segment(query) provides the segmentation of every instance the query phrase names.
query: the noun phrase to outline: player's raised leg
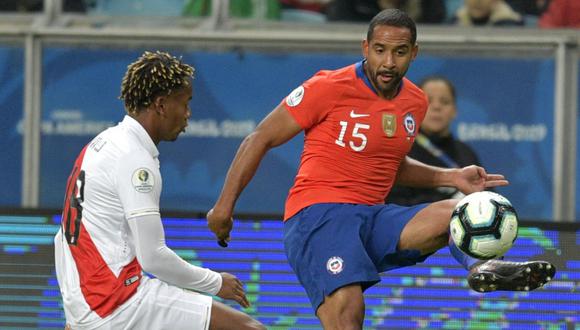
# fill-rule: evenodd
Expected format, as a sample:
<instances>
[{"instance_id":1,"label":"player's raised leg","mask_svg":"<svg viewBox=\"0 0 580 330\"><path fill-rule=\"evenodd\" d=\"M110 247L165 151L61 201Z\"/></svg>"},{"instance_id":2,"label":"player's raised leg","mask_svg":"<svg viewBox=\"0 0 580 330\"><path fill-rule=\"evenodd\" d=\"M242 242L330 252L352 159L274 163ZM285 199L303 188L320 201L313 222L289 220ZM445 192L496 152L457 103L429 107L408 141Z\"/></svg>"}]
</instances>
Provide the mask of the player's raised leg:
<instances>
[{"instance_id":1,"label":"player's raised leg","mask_svg":"<svg viewBox=\"0 0 580 330\"><path fill-rule=\"evenodd\" d=\"M430 204L416 214L403 229L398 247L402 249L419 250L422 255L432 253L448 244L453 257L469 271L468 282L472 289L479 292L487 292L499 290L510 291L529 291L539 288L554 278L556 270L554 265L546 261L515 262L500 260L479 260L468 256L458 249L449 237L449 224L453 210L457 202L456 200L446 200Z\"/></svg>"},{"instance_id":2,"label":"player's raised leg","mask_svg":"<svg viewBox=\"0 0 580 330\"><path fill-rule=\"evenodd\" d=\"M411 220L406 224L401 233L398 245L398 250L419 250L423 256L434 252L448 245L449 239L449 224L453 210L458 200L442 200L444 201L435 202L427 206L415 214Z\"/></svg>"}]
</instances>

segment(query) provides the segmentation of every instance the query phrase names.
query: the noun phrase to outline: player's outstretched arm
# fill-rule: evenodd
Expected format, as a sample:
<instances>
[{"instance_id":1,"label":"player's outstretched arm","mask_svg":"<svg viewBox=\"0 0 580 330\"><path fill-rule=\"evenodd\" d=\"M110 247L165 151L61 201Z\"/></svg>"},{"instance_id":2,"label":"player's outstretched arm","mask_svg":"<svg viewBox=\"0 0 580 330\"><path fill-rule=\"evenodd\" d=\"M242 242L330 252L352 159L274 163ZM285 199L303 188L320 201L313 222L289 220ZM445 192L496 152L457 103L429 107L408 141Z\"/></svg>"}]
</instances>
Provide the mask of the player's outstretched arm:
<instances>
[{"instance_id":1,"label":"player's outstretched arm","mask_svg":"<svg viewBox=\"0 0 580 330\"><path fill-rule=\"evenodd\" d=\"M226 245L230 238L230 233L233 223L232 219L235 203L243 190L253 177L261 161L268 150L286 142L299 133L302 129L289 112L281 104L265 117L255 130L244 139L239 148L226 176L225 182L220 195L214 206L207 214L208 227L216 236L221 246Z\"/></svg>"},{"instance_id":2,"label":"player's outstretched arm","mask_svg":"<svg viewBox=\"0 0 580 330\"><path fill-rule=\"evenodd\" d=\"M453 186L453 179L455 169L442 168L426 164L417 160L407 156L402 162L397 173L397 184L410 187L427 188L433 188L441 186Z\"/></svg>"},{"instance_id":3,"label":"player's outstretched arm","mask_svg":"<svg viewBox=\"0 0 580 330\"><path fill-rule=\"evenodd\" d=\"M163 226L159 214L149 214L128 219L130 230L134 241L137 259L144 270L152 274L160 280L174 285L179 287L215 295L222 289L222 276L210 269L198 267L190 264L177 255L176 253L166 246Z\"/></svg>"},{"instance_id":4,"label":"player's outstretched arm","mask_svg":"<svg viewBox=\"0 0 580 330\"><path fill-rule=\"evenodd\" d=\"M460 190L462 193L467 194L489 188L508 185L510 183L500 174L487 174L483 167L472 165L457 169L457 168L450 169L428 165L407 156L400 166L397 176L397 183L406 186L431 188L443 186L454 187Z\"/></svg>"}]
</instances>

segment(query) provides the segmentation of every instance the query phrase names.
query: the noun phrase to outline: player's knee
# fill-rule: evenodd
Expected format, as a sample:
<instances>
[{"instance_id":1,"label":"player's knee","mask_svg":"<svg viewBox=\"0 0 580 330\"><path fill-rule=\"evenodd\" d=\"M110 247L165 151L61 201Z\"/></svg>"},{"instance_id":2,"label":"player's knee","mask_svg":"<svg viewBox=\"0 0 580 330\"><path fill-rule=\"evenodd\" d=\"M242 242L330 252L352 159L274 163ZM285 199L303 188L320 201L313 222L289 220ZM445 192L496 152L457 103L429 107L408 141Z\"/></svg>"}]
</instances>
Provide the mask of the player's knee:
<instances>
[{"instance_id":1,"label":"player's knee","mask_svg":"<svg viewBox=\"0 0 580 330\"><path fill-rule=\"evenodd\" d=\"M241 329L246 330L266 330L267 328L262 324L258 321L249 317L243 322Z\"/></svg>"},{"instance_id":2,"label":"player's knee","mask_svg":"<svg viewBox=\"0 0 580 330\"><path fill-rule=\"evenodd\" d=\"M344 325L345 326L341 329L354 329L362 329L362 327L364 319L364 314L362 313L353 313L351 314L343 315L340 320L340 324Z\"/></svg>"},{"instance_id":3,"label":"player's knee","mask_svg":"<svg viewBox=\"0 0 580 330\"><path fill-rule=\"evenodd\" d=\"M457 204L459 200L455 199L448 199L440 202L442 205L442 211L445 216L450 219L454 209Z\"/></svg>"},{"instance_id":4,"label":"player's knee","mask_svg":"<svg viewBox=\"0 0 580 330\"><path fill-rule=\"evenodd\" d=\"M350 330L351 329L362 329L364 318L364 303L360 304L347 304L339 306L326 306L331 308L326 309L325 313L319 313L319 317L325 328L332 329Z\"/></svg>"},{"instance_id":5,"label":"player's knee","mask_svg":"<svg viewBox=\"0 0 580 330\"><path fill-rule=\"evenodd\" d=\"M454 199L450 199L437 202L436 220L440 225L438 226L440 235L444 235L447 234L449 225L453 211L458 201Z\"/></svg>"},{"instance_id":6,"label":"player's knee","mask_svg":"<svg viewBox=\"0 0 580 330\"><path fill-rule=\"evenodd\" d=\"M322 325L325 329L329 329L352 330L358 330L362 329L363 321L365 316L360 315L356 314L341 314L336 316L336 318L332 319L321 320Z\"/></svg>"},{"instance_id":7,"label":"player's knee","mask_svg":"<svg viewBox=\"0 0 580 330\"><path fill-rule=\"evenodd\" d=\"M262 324L258 322L255 321L251 323L253 324L249 324L248 327L245 328L248 330L267 330L267 328Z\"/></svg>"}]
</instances>

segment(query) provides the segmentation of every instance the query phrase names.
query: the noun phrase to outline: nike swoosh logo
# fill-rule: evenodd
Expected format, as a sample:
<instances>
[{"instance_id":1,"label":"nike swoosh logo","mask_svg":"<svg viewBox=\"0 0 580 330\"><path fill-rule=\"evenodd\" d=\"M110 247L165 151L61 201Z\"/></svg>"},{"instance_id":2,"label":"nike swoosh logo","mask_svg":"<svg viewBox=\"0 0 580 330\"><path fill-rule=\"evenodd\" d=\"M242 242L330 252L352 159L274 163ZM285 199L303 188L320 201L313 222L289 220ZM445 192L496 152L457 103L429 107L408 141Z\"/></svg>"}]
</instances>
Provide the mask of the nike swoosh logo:
<instances>
[{"instance_id":1,"label":"nike swoosh logo","mask_svg":"<svg viewBox=\"0 0 580 330\"><path fill-rule=\"evenodd\" d=\"M355 118L366 117L370 116L370 114L358 114L353 111L355 110L351 110L350 115L351 118Z\"/></svg>"}]
</instances>

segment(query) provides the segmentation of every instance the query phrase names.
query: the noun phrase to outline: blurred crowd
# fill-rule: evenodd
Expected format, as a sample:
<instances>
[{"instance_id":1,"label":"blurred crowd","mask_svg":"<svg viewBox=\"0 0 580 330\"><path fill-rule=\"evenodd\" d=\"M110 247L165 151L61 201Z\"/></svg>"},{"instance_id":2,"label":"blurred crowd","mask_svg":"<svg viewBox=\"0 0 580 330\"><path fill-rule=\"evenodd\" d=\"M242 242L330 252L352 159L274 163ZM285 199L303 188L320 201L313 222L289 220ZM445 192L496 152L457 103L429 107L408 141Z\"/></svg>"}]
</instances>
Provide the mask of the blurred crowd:
<instances>
[{"instance_id":1,"label":"blurred crowd","mask_svg":"<svg viewBox=\"0 0 580 330\"><path fill-rule=\"evenodd\" d=\"M229 16L236 18L253 18L275 20L305 22L367 22L378 12L387 8L398 8L404 10L420 24L428 24L470 26L519 26L549 28L580 28L580 0L229 0ZM138 15L206 17L212 13L212 0L62 0L63 12L96 15L134 16ZM1 0L0 10L4 12L42 12L44 0Z\"/></svg>"}]
</instances>

